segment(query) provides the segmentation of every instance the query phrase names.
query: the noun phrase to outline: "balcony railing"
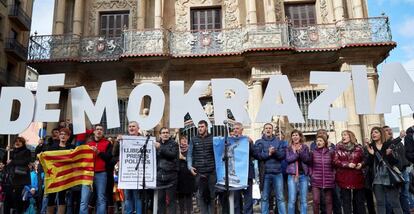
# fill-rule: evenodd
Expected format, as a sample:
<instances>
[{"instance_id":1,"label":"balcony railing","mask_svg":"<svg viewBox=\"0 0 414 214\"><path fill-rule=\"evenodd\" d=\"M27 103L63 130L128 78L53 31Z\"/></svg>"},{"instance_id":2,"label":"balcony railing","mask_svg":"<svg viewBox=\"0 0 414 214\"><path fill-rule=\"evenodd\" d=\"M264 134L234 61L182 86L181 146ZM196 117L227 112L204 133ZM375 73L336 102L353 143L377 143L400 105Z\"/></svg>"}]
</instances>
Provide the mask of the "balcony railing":
<instances>
[{"instance_id":1,"label":"balcony railing","mask_svg":"<svg viewBox=\"0 0 414 214\"><path fill-rule=\"evenodd\" d=\"M31 26L31 18L27 14L20 6L16 5L9 5L9 18L14 21L15 21L18 26L22 29L26 31L29 31Z\"/></svg>"},{"instance_id":2,"label":"balcony railing","mask_svg":"<svg viewBox=\"0 0 414 214\"><path fill-rule=\"evenodd\" d=\"M316 25L305 27L293 27L287 23L268 23L260 25L250 25L238 28L200 31L169 31L164 29L138 30L125 30L121 38L109 39L101 37L80 37L72 35L31 36L29 60L76 59L81 61L98 60L116 60L123 56L168 56L179 57L203 55L214 55L241 54L247 51L287 49L299 51L313 49L328 49L339 48L353 44L388 42L392 41L388 18L384 17L356 19L345 20L329 24Z\"/></svg>"},{"instance_id":3,"label":"balcony railing","mask_svg":"<svg viewBox=\"0 0 414 214\"><path fill-rule=\"evenodd\" d=\"M14 38L9 38L7 39L6 40L5 47L5 51L6 53L11 55L15 58L20 61L26 61L27 57L27 49L21 44L20 44L18 40Z\"/></svg>"}]
</instances>

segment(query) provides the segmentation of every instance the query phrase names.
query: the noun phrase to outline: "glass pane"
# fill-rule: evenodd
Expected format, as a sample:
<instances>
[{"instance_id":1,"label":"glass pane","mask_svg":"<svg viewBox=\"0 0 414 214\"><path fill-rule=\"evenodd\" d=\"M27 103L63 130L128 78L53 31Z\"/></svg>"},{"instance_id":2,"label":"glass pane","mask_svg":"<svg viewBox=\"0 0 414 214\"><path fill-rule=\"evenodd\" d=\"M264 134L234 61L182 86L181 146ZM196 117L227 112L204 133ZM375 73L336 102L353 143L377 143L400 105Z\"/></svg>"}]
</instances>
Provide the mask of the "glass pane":
<instances>
[{"instance_id":1,"label":"glass pane","mask_svg":"<svg viewBox=\"0 0 414 214\"><path fill-rule=\"evenodd\" d=\"M115 17L113 16L109 16L109 28L113 28L114 26L114 21Z\"/></svg>"},{"instance_id":2,"label":"glass pane","mask_svg":"<svg viewBox=\"0 0 414 214\"><path fill-rule=\"evenodd\" d=\"M122 15L118 15L116 16L115 17L116 21L115 22L115 27L118 28L122 28L122 21L121 23L122 19Z\"/></svg>"}]
</instances>

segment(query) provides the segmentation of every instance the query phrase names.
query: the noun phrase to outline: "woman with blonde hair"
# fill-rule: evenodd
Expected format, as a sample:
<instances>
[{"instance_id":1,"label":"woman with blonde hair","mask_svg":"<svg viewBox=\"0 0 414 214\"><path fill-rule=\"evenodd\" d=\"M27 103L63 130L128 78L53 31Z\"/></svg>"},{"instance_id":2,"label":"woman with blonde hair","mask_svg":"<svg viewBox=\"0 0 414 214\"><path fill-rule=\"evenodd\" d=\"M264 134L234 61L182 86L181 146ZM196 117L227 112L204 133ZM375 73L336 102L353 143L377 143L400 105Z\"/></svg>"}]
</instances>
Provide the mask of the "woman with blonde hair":
<instances>
[{"instance_id":1,"label":"woman with blonde hair","mask_svg":"<svg viewBox=\"0 0 414 214\"><path fill-rule=\"evenodd\" d=\"M340 193L343 206L343 213L365 214L364 193L364 177L362 169L364 162L364 151L361 145L358 144L355 136L353 132L348 130L346 130L341 133L342 139L341 141L337 143L334 158L334 164L336 168L336 182L341 189Z\"/></svg>"}]
</instances>

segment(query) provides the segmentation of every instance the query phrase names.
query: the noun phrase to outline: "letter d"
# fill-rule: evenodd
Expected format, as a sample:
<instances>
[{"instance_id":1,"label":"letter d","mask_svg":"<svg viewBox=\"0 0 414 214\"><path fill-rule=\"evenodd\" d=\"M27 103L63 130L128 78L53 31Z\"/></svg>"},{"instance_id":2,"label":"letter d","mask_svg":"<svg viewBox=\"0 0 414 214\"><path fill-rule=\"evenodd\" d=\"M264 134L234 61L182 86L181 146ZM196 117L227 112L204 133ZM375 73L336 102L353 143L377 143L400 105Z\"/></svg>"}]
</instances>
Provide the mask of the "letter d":
<instances>
[{"instance_id":1,"label":"letter d","mask_svg":"<svg viewBox=\"0 0 414 214\"><path fill-rule=\"evenodd\" d=\"M18 134L24 131L30 124L32 122L35 102L34 97L30 90L23 87L3 87L1 92L0 99L0 134ZM20 107L19 116L15 121L11 121L12 108L14 99L20 103Z\"/></svg>"}]
</instances>

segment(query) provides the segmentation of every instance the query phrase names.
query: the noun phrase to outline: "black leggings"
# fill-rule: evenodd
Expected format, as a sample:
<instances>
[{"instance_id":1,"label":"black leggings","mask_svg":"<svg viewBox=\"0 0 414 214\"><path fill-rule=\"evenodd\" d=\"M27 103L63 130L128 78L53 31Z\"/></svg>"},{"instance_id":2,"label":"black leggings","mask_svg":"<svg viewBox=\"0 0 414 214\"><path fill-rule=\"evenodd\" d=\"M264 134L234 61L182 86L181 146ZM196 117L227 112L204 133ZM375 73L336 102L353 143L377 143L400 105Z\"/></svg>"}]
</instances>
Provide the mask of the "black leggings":
<instances>
[{"instance_id":1,"label":"black leggings","mask_svg":"<svg viewBox=\"0 0 414 214\"><path fill-rule=\"evenodd\" d=\"M63 205L67 204L66 203L65 198L66 200L66 190L64 190L59 192L53 193L49 193L47 197L48 197L48 206ZM56 202L56 201L58 201L57 205Z\"/></svg>"}]
</instances>

